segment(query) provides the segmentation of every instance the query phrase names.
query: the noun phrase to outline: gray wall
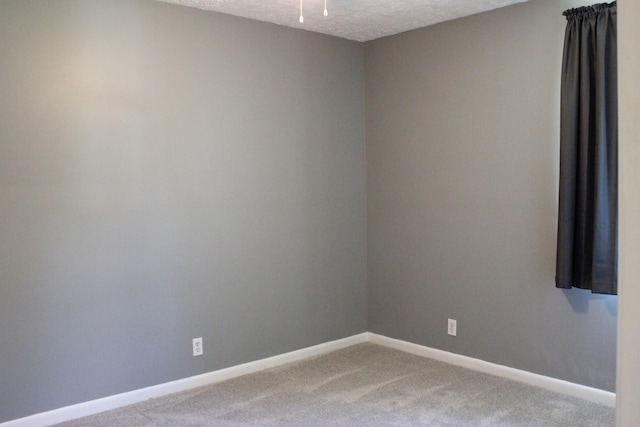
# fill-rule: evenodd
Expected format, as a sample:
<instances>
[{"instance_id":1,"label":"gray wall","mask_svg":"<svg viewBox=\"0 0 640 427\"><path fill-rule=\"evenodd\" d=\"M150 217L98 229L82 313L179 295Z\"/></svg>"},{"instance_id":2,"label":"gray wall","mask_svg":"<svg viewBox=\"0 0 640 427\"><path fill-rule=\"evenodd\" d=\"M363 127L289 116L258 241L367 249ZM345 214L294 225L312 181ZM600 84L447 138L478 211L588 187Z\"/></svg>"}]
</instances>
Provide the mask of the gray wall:
<instances>
[{"instance_id":1,"label":"gray wall","mask_svg":"<svg viewBox=\"0 0 640 427\"><path fill-rule=\"evenodd\" d=\"M362 44L146 0L69 0L47 1L1 0L0 5L0 385L0 422L10 419L251 361L366 331L365 193L363 75ZM195 358L191 354L191 338L203 336L205 355Z\"/></svg>"},{"instance_id":2,"label":"gray wall","mask_svg":"<svg viewBox=\"0 0 640 427\"><path fill-rule=\"evenodd\" d=\"M561 11L587 2L571 0L536 0L365 44L369 331L565 380L613 391L615 379L617 297L593 295L583 290L562 291L554 288L557 202L560 68L565 20ZM458 337L447 336L447 318L458 320Z\"/></svg>"}]
</instances>

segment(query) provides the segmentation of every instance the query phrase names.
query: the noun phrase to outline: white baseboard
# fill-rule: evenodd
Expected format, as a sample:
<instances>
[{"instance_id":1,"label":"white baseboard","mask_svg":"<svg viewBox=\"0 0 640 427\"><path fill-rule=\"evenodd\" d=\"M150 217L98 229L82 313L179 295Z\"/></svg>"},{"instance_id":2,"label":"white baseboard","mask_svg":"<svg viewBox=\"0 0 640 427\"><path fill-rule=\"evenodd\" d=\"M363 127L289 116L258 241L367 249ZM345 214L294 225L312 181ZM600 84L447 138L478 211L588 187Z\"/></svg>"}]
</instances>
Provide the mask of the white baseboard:
<instances>
[{"instance_id":1,"label":"white baseboard","mask_svg":"<svg viewBox=\"0 0 640 427\"><path fill-rule=\"evenodd\" d=\"M440 361L532 385L615 408L616 395L613 393L484 361L372 333L367 332L356 335L256 361L243 364L195 376L65 407L2 423L0 427L43 427L91 415L147 400L223 381L244 375L279 366L365 342L369 342Z\"/></svg>"},{"instance_id":2,"label":"white baseboard","mask_svg":"<svg viewBox=\"0 0 640 427\"><path fill-rule=\"evenodd\" d=\"M614 393L545 376L496 364L473 358L435 349L420 345L368 332L368 342L400 350L409 353L425 357L485 373L521 382L579 398L611 407L616 407L616 394Z\"/></svg>"},{"instance_id":3,"label":"white baseboard","mask_svg":"<svg viewBox=\"0 0 640 427\"><path fill-rule=\"evenodd\" d=\"M271 357L203 374L103 398L73 405L6 422L0 423L0 427L44 427L82 417L93 415L98 413L170 394L179 392L223 381L244 375L279 366L355 345L367 341L368 337L367 332L349 337L329 342Z\"/></svg>"}]
</instances>

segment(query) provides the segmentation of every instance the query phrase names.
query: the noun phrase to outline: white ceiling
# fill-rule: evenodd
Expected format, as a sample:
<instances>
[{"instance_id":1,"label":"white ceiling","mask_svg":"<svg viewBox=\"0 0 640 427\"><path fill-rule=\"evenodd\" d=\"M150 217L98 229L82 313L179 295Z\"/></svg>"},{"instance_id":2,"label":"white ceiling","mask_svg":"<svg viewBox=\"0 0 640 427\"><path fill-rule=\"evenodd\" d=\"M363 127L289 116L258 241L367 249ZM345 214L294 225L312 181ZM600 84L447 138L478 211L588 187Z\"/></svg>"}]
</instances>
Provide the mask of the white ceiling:
<instances>
[{"instance_id":1,"label":"white ceiling","mask_svg":"<svg viewBox=\"0 0 640 427\"><path fill-rule=\"evenodd\" d=\"M304 23L299 23L300 9L300 0L158 0L166 2L248 18L335 36L361 42L379 38L453 19L517 3L523 2L528 0L327 0L328 17L323 16L324 0L302 0L303 7Z\"/></svg>"}]
</instances>

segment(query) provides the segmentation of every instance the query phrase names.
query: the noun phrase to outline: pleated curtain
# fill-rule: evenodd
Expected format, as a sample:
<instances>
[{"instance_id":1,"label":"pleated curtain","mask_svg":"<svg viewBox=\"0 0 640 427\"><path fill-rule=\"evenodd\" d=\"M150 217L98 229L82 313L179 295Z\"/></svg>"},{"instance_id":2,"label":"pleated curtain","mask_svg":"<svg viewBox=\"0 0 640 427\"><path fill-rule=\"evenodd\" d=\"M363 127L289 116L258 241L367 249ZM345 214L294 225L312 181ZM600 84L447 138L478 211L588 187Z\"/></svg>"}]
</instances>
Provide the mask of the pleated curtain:
<instances>
[{"instance_id":1,"label":"pleated curtain","mask_svg":"<svg viewBox=\"0 0 640 427\"><path fill-rule=\"evenodd\" d=\"M617 294L617 233L618 229L617 206L618 182L617 81L616 30L616 2L570 9L564 12L567 20L562 67L559 202L556 280L557 288L580 288L603 294Z\"/></svg>"}]
</instances>

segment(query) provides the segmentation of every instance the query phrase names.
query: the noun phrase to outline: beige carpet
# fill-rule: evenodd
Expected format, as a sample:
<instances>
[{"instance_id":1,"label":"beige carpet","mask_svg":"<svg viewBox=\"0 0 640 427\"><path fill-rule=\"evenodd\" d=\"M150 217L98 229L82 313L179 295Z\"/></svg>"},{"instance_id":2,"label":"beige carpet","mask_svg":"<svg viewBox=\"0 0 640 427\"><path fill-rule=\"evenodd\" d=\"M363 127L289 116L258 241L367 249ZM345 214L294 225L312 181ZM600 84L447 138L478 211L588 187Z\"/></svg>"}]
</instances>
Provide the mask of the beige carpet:
<instances>
[{"instance_id":1,"label":"beige carpet","mask_svg":"<svg viewBox=\"0 0 640 427\"><path fill-rule=\"evenodd\" d=\"M581 427L615 426L615 409L530 386L367 343L314 358L205 387L152 400L59 425L64 427L97 426L138 426L142 427L185 426L452 426L561 426Z\"/></svg>"}]
</instances>

